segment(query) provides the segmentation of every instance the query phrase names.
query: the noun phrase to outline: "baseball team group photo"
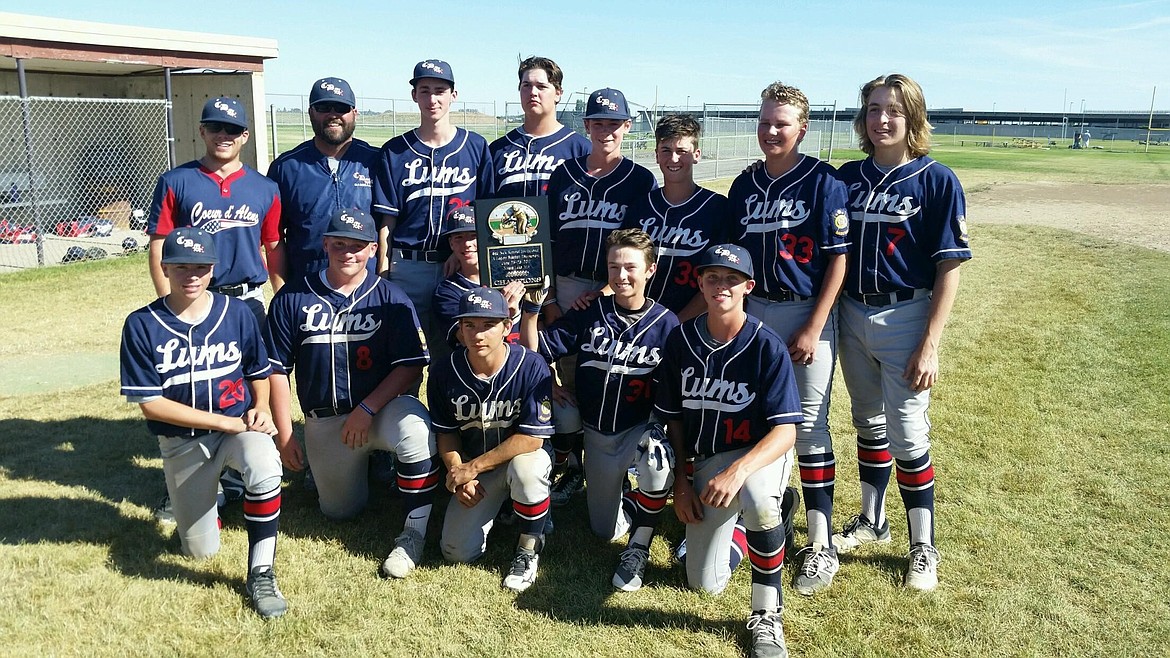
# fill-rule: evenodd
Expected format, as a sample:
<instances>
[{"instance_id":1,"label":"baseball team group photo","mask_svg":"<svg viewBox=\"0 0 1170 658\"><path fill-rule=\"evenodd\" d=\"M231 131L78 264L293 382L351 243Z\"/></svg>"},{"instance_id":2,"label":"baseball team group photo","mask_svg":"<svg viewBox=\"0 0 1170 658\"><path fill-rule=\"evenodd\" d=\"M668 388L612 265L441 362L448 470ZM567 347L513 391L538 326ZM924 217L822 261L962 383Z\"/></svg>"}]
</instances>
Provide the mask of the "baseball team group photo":
<instances>
[{"instance_id":1,"label":"baseball team group photo","mask_svg":"<svg viewBox=\"0 0 1170 658\"><path fill-rule=\"evenodd\" d=\"M563 120L569 70L534 54L511 69L522 119L494 140L456 124L460 68L441 58L387 65L386 77L415 104L419 123L379 144L362 140L360 98L342 66L306 73L305 140L277 154L262 174L243 158L248 141L267 139L252 98L210 93L197 114L198 157L157 176L140 251L97 262L0 275L8 328L22 337L3 358L44 350L118 352L118 380L28 392L0 391L0 474L7 513L0 520L0 587L15 607L0 629L13 653L225 653L428 655L1158 655L1170 641L1164 568L1168 535L1165 434L1170 375L1170 258L1164 237L1170 158L1089 151L1061 152L1051 170L1020 177L1016 155L942 142L930 122L929 87L877 63L858 72L852 141L826 160L802 150L814 108L795 75L753 87L756 153L732 176L697 183L695 167L705 159L703 115L685 111L656 112L645 136L652 162L622 150L641 114L623 90L603 85L582 95L580 127ZM1050 222L1026 220L1057 184L1126 198L1143 211L1122 222L1108 204L1066 199Z\"/></svg>"}]
</instances>

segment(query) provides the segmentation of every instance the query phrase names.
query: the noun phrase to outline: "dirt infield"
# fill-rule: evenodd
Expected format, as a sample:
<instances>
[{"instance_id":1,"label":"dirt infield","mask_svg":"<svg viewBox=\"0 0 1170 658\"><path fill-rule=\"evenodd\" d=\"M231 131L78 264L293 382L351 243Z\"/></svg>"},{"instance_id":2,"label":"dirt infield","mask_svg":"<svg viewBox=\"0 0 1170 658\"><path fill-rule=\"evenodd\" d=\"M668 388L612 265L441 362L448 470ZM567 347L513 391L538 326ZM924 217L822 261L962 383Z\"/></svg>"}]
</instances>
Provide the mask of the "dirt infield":
<instances>
[{"instance_id":1,"label":"dirt infield","mask_svg":"<svg viewBox=\"0 0 1170 658\"><path fill-rule=\"evenodd\" d=\"M968 196L968 216L974 226L980 223L1040 225L1067 229L1101 238L1164 251L1170 251L1170 185L1092 185L1065 183L1034 182L1030 183L995 183L976 187Z\"/></svg>"}]
</instances>

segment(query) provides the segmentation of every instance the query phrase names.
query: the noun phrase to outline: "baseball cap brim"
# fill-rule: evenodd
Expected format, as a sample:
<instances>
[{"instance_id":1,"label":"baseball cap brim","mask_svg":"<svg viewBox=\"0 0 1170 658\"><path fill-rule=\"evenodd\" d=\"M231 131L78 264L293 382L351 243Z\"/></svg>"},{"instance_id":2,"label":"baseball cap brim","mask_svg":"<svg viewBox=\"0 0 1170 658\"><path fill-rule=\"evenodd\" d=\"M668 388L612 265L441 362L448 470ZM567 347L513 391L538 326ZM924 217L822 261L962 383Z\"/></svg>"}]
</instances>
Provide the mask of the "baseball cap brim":
<instances>
[{"instance_id":1,"label":"baseball cap brim","mask_svg":"<svg viewBox=\"0 0 1170 658\"><path fill-rule=\"evenodd\" d=\"M335 237L344 238L366 243L371 243L376 242L376 239L371 240L369 236L355 230L332 230L324 233L324 237Z\"/></svg>"},{"instance_id":2,"label":"baseball cap brim","mask_svg":"<svg viewBox=\"0 0 1170 658\"><path fill-rule=\"evenodd\" d=\"M626 121L627 120L632 120L631 116L615 112L606 111L608 112L603 112L585 115L583 118L587 120L592 119L610 119Z\"/></svg>"}]
</instances>

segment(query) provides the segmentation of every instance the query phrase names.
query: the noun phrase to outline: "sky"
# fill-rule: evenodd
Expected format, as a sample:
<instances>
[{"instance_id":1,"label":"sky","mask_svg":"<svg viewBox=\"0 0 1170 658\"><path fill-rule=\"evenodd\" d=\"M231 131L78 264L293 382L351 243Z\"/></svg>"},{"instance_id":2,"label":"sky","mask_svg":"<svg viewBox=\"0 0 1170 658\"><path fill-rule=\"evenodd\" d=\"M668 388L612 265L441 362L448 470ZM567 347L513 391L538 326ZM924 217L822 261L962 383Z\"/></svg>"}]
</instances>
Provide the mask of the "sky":
<instances>
[{"instance_id":1,"label":"sky","mask_svg":"<svg viewBox=\"0 0 1170 658\"><path fill-rule=\"evenodd\" d=\"M504 102L517 100L516 56L542 55L554 59L565 70L565 96L603 87L617 87L636 105L700 106L704 103L756 103L765 85L777 80L800 87L812 103L856 107L859 86L878 75L899 71L921 83L929 107L1008 111L1147 111L1156 85L1155 111L1170 111L1170 0L1121 3L1094 0L934 2L724 0L720 2L608 0L572 3L464 0L311 2L302 0L213 2L120 0L117 12L94 0L4 0L4 11L89 21L276 39L280 55L266 64L265 83L268 94L306 94L314 79L332 75L347 79L360 97L408 99L412 66L424 58L440 58L452 64L460 101Z\"/></svg>"}]
</instances>

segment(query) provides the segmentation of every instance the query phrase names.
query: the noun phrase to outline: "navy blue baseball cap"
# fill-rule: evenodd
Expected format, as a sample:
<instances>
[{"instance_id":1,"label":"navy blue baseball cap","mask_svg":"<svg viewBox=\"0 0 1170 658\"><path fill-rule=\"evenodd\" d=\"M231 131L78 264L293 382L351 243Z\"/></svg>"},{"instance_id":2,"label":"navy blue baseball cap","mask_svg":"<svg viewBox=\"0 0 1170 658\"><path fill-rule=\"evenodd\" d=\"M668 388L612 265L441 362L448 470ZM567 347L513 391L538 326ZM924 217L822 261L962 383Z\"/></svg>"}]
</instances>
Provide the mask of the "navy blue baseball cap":
<instances>
[{"instance_id":1,"label":"navy blue baseball cap","mask_svg":"<svg viewBox=\"0 0 1170 658\"><path fill-rule=\"evenodd\" d=\"M347 104L351 107L356 107L356 98L348 82L340 78L332 77L326 77L315 82L309 96L309 105L311 106L319 102L338 102Z\"/></svg>"},{"instance_id":2,"label":"navy blue baseball cap","mask_svg":"<svg viewBox=\"0 0 1170 658\"><path fill-rule=\"evenodd\" d=\"M200 229L192 227L183 227L174 230L167 234L163 243L161 264L204 264L213 265L217 263L217 254L212 235Z\"/></svg>"},{"instance_id":3,"label":"navy blue baseball cap","mask_svg":"<svg viewBox=\"0 0 1170 658\"><path fill-rule=\"evenodd\" d=\"M371 243L377 241L377 230L373 218L365 211L358 209L343 209L335 212L331 217L328 229L324 234L325 237L338 237Z\"/></svg>"},{"instance_id":4,"label":"navy blue baseball cap","mask_svg":"<svg viewBox=\"0 0 1170 658\"><path fill-rule=\"evenodd\" d=\"M431 78L449 82L453 88L455 83L451 67L447 62L436 59L428 59L416 64L413 76L410 81L411 86L416 84L419 79L426 78Z\"/></svg>"},{"instance_id":5,"label":"navy blue baseball cap","mask_svg":"<svg viewBox=\"0 0 1170 658\"><path fill-rule=\"evenodd\" d=\"M444 229L440 237L445 237L452 234L463 232L473 232L477 231L475 214L473 206L460 206L449 213L444 223Z\"/></svg>"},{"instance_id":6,"label":"navy blue baseball cap","mask_svg":"<svg viewBox=\"0 0 1170 658\"><path fill-rule=\"evenodd\" d=\"M607 119L628 120L632 119L626 99L621 91L609 87L592 92L588 100L584 119Z\"/></svg>"},{"instance_id":7,"label":"navy blue baseball cap","mask_svg":"<svg viewBox=\"0 0 1170 658\"><path fill-rule=\"evenodd\" d=\"M721 244L709 248L703 255L699 264L696 269L701 272L704 268L718 266L737 271L745 275L750 279L754 278L754 272L751 258L746 249L737 245L727 244Z\"/></svg>"},{"instance_id":8,"label":"navy blue baseball cap","mask_svg":"<svg viewBox=\"0 0 1170 658\"><path fill-rule=\"evenodd\" d=\"M497 290L485 287L480 287L469 290L460 297L459 314L454 317L458 319L472 317L499 319L511 319L511 314L503 294Z\"/></svg>"},{"instance_id":9,"label":"navy blue baseball cap","mask_svg":"<svg viewBox=\"0 0 1170 658\"><path fill-rule=\"evenodd\" d=\"M247 129L248 127L246 111L240 101L234 98L226 97L217 97L208 100L203 107L200 123L215 122L225 123Z\"/></svg>"}]
</instances>

